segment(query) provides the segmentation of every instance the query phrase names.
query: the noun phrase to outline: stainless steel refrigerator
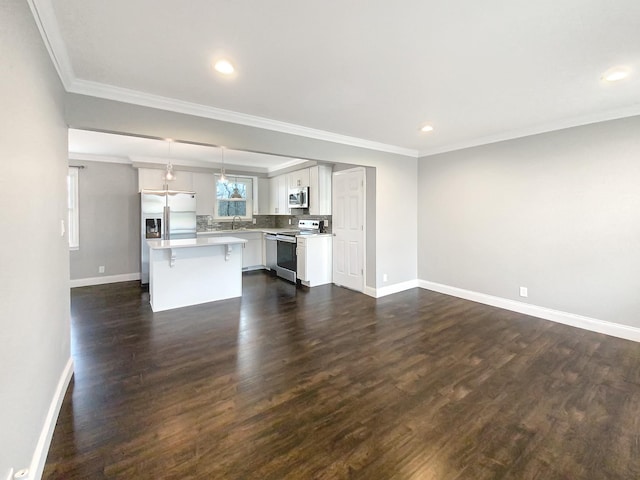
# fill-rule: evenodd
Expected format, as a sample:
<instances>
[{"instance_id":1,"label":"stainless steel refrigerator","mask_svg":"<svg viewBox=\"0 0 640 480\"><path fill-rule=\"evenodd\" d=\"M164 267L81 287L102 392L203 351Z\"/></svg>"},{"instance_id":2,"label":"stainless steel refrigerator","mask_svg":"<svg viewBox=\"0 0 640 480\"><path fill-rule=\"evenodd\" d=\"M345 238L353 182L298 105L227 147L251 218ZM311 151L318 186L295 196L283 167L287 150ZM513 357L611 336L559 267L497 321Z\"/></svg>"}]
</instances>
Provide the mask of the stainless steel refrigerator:
<instances>
[{"instance_id":1,"label":"stainless steel refrigerator","mask_svg":"<svg viewBox=\"0 0 640 480\"><path fill-rule=\"evenodd\" d=\"M149 249L146 240L153 239L161 239L165 240L191 238L196 238L196 196L194 192L189 192L166 190L142 190L141 195L141 284L149 284Z\"/></svg>"}]
</instances>

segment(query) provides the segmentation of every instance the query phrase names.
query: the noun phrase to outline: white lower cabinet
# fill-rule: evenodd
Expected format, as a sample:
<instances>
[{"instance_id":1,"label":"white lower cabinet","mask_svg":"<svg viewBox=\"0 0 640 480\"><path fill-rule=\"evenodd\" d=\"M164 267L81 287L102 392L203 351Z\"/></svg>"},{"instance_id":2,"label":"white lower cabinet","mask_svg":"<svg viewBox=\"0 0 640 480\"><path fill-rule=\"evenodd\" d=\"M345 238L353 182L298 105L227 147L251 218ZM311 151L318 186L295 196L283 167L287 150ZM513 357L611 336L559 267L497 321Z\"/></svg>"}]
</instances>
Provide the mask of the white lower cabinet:
<instances>
[{"instance_id":1,"label":"white lower cabinet","mask_svg":"<svg viewBox=\"0 0 640 480\"><path fill-rule=\"evenodd\" d=\"M297 237L297 277L303 285L311 287L326 284L332 282L332 235L317 235L319 236Z\"/></svg>"},{"instance_id":2,"label":"white lower cabinet","mask_svg":"<svg viewBox=\"0 0 640 480\"><path fill-rule=\"evenodd\" d=\"M227 231L225 232L209 232L203 235L206 236L221 236L242 238L247 240L247 243L243 243L242 262L242 266L243 270L254 270L264 268L263 251L263 235L261 231L253 232L235 232Z\"/></svg>"},{"instance_id":3,"label":"white lower cabinet","mask_svg":"<svg viewBox=\"0 0 640 480\"><path fill-rule=\"evenodd\" d=\"M244 244L243 261L242 263L243 269L262 269L264 264L263 257L263 237L262 232L250 232L252 233L232 234L236 237L248 240L248 242Z\"/></svg>"}]
</instances>

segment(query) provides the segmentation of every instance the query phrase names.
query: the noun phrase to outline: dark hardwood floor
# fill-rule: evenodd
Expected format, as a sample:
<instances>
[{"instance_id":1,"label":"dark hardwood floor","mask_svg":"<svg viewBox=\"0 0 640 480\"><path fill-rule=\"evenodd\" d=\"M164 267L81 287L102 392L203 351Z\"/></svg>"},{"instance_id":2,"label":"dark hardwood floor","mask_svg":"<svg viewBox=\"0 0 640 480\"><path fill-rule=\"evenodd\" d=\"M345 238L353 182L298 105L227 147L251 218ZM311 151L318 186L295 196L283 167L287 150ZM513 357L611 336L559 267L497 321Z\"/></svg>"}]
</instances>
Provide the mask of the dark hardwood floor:
<instances>
[{"instance_id":1,"label":"dark hardwood floor","mask_svg":"<svg viewBox=\"0 0 640 480\"><path fill-rule=\"evenodd\" d=\"M377 299L332 286L303 289L259 272L244 275L244 297L154 314L137 282L72 289L72 343L75 374L64 401L45 468L44 479L405 479L410 480L497 479L640 479L640 344L577 329L419 289Z\"/></svg>"}]
</instances>

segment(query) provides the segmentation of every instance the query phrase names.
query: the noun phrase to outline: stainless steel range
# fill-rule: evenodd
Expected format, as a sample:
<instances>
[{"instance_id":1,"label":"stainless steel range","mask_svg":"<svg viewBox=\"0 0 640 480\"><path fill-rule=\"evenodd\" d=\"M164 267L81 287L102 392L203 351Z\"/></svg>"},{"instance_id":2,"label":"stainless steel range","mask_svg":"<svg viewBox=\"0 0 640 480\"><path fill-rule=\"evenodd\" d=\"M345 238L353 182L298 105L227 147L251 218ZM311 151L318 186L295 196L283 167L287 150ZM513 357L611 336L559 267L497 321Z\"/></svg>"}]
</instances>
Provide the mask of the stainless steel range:
<instances>
[{"instance_id":1,"label":"stainless steel range","mask_svg":"<svg viewBox=\"0 0 640 480\"><path fill-rule=\"evenodd\" d=\"M278 276L291 282L296 283L297 278L296 274L297 268L297 257L296 253L297 247L297 236L316 234L321 232L324 226L324 221L320 220L299 220L298 225L298 229L279 233L276 235L277 245L277 257L275 269Z\"/></svg>"}]
</instances>

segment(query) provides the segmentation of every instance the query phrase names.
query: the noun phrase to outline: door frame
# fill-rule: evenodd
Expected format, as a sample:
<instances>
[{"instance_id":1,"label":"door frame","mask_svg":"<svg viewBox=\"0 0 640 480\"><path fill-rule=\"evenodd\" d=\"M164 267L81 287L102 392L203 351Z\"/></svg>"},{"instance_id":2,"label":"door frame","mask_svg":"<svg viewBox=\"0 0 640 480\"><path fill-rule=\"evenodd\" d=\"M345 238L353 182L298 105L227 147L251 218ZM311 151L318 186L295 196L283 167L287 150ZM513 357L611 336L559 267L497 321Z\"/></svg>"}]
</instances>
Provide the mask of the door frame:
<instances>
[{"instance_id":1,"label":"door frame","mask_svg":"<svg viewBox=\"0 0 640 480\"><path fill-rule=\"evenodd\" d=\"M362 176L362 249L362 256L361 260L362 270L362 290L353 290L361 293L365 293L367 286L366 280L367 276L367 214L366 216L367 208L367 189L366 168L361 166L332 172L332 177L343 174L361 172ZM332 212L336 212L335 204L336 204L333 187L332 189ZM334 272L334 263L332 258L332 279ZM331 183L335 186L335 181ZM332 221L332 230L333 228L333 219ZM349 288L341 285L339 285L345 288ZM335 234L332 235L335 239Z\"/></svg>"}]
</instances>

